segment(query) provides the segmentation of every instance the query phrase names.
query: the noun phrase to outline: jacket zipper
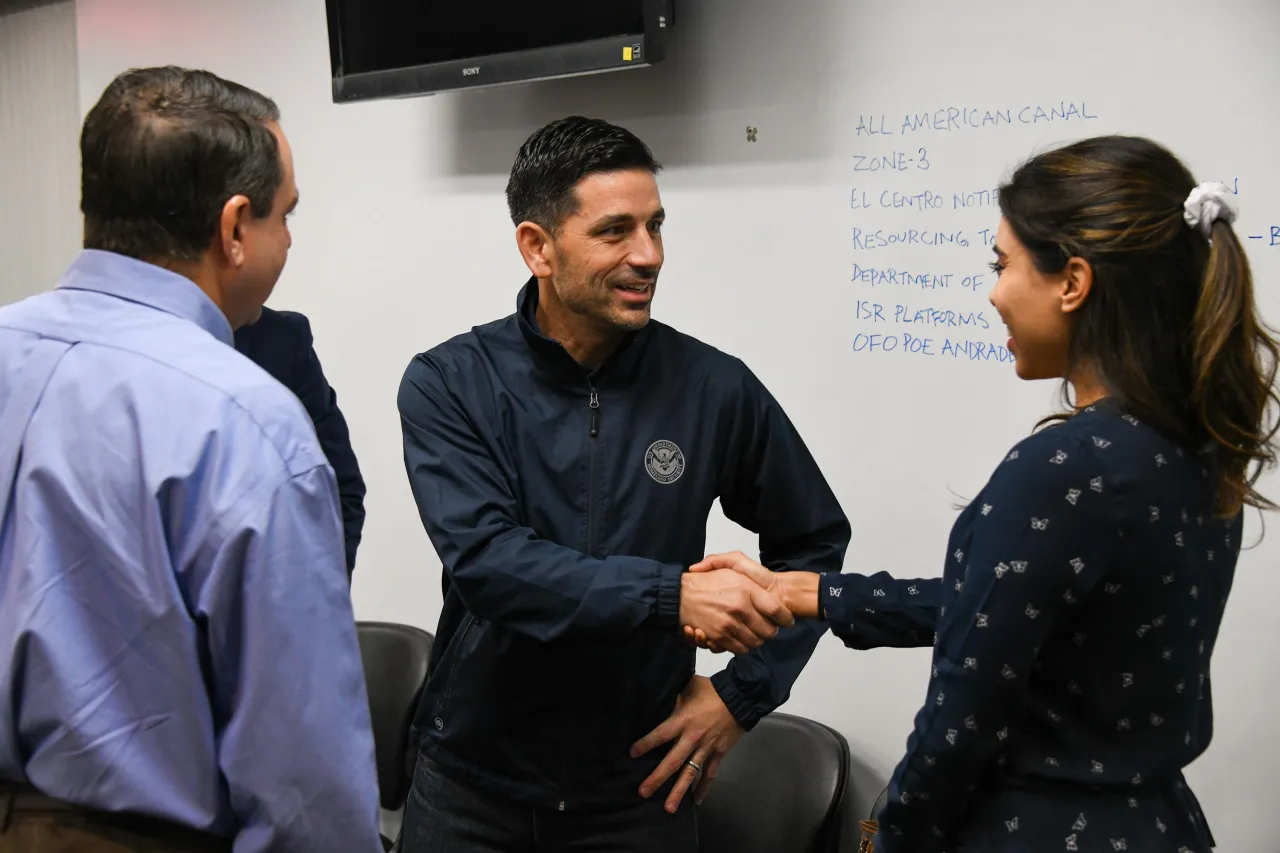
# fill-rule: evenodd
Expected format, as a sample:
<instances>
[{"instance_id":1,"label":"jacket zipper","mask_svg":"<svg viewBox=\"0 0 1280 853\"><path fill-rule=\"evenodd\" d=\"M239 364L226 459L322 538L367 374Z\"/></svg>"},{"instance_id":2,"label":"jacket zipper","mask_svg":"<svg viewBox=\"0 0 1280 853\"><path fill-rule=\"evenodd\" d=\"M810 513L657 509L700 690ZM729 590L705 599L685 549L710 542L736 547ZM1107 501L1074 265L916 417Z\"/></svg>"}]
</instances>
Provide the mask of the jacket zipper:
<instances>
[{"instance_id":1,"label":"jacket zipper","mask_svg":"<svg viewBox=\"0 0 1280 853\"><path fill-rule=\"evenodd\" d=\"M450 697L463 647L470 631L476 622L476 618L473 613L467 611L456 640L457 650L451 665L449 674L442 700L447 702Z\"/></svg>"},{"instance_id":2,"label":"jacket zipper","mask_svg":"<svg viewBox=\"0 0 1280 853\"><path fill-rule=\"evenodd\" d=\"M589 472L588 495L587 536L587 555L594 557L596 549L597 525L597 485L599 414L600 403L597 390L589 384L590 393L589 398L590 415L589 434Z\"/></svg>"},{"instance_id":3,"label":"jacket zipper","mask_svg":"<svg viewBox=\"0 0 1280 853\"><path fill-rule=\"evenodd\" d=\"M469 610L465 616L459 632L454 642L457 646L455 655L449 670L449 674L437 714L434 718L433 723L438 731L443 730L444 724L442 715L449 712L448 705L454 683L457 670L463 651L463 647L469 633L477 621L475 616Z\"/></svg>"},{"instance_id":4,"label":"jacket zipper","mask_svg":"<svg viewBox=\"0 0 1280 853\"><path fill-rule=\"evenodd\" d=\"M589 443L587 531L587 555L593 557L596 549L597 525L597 500L599 413L600 404L598 392L588 379L589 396L588 403L590 412L589 427ZM561 773L562 785L565 771L564 766L568 764L568 748L562 751L563 760ZM557 804L557 810L561 812L566 811L566 801L560 800Z\"/></svg>"}]
</instances>

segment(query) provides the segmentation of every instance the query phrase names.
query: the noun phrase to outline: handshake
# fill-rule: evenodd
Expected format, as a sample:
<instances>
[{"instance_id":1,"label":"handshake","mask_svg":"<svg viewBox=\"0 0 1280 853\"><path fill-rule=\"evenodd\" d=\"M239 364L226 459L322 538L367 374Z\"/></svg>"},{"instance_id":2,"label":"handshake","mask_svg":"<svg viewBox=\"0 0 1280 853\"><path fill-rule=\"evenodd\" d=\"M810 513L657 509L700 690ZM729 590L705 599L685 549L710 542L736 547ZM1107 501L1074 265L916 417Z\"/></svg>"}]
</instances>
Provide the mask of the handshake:
<instances>
[{"instance_id":1,"label":"handshake","mask_svg":"<svg viewBox=\"0 0 1280 853\"><path fill-rule=\"evenodd\" d=\"M686 640L700 647L716 652L743 654L775 636L780 628L790 626L796 618L818 618L820 574L808 571L773 572L739 552L709 556L693 566L683 575L679 617Z\"/></svg>"}]
</instances>

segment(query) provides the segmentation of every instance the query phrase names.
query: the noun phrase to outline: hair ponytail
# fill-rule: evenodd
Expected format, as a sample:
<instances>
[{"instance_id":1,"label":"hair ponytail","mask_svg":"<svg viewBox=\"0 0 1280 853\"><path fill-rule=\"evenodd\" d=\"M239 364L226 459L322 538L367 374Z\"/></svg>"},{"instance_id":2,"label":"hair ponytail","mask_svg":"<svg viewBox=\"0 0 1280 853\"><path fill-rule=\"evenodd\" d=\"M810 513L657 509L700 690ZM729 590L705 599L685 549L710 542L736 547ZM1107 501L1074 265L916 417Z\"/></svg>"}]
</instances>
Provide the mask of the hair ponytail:
<instances>
[{"instance_id":1,"label":"hair ponytail","mask_svg":"<svg viewBox=\"0 0 1280 853\"><path fill-rule=\"evenodd\" d=\"M1280 398L1274 385L1280 363L1280 346L1257 314L1249 261L1231 225L1235 210L1198 186L1191 172L1169 151L1149 139L1103 135L1038 154L1019 167L998 192L1001 215L1041 273L1058 274L1071 257L1081 257L1092 266L1095 286L1074 318L1066 374L1083 367L1100 377L1110 397L1127 411L1188 451L1207 451L1212 458L1215 513L1231 517L1244 506L1279 508L1254 490L1261 473L1277 464L1277 417Z\"/></svg>"},{"instance_id":2,"label":"hair ponytail","mask_svg":"<svg viewBox=\"0 0 1280 853\"><path fill-rule=\"evenodd\" d=\"M1213 445L1218 483L1217 513L1231 516L1244 505L1275 510L1276 504L1259 494L1253 487L1262 472L1276 465L1276 448L1273 440L1278 427L1274 405L1280 405L1275 385L1280 348L1256 312L1251 267L1231 224L1220 219L1212 227L1210 247L1192 324L1192 410L1200 428Z\"/></svg>"}]
</instances>

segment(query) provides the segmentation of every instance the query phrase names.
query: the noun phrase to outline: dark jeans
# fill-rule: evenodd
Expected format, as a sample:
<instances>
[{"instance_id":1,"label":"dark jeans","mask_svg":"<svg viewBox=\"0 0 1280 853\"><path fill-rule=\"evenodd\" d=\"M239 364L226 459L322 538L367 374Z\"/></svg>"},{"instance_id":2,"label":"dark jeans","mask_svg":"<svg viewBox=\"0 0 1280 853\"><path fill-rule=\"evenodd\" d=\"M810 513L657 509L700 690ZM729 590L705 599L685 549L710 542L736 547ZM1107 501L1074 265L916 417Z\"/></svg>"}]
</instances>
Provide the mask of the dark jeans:
<instances>
[{"instance_id":1,"label":"dark jeans","mask_svg":"<svg viewBox=\"0 0 1280 853\"><path fill-rule=\"evenodd\" d=\"M646 801L637 794L635 804L611 810L558 811L517 802L449 779L431 760L420 754L407 801L403 824L402 853L655 853L698 853L697 818L691 794L687 794L675 815L666 814L664 804L669 785Z\"/></svg>"}]
</instances>

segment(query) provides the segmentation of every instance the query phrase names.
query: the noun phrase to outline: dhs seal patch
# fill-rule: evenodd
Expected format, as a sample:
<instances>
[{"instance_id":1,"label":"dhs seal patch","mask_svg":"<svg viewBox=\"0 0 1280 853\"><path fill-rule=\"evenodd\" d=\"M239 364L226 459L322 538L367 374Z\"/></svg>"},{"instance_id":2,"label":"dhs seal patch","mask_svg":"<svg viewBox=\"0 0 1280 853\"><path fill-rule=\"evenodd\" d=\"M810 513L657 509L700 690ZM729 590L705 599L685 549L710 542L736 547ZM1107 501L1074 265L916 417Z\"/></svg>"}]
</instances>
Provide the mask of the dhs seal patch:
<instances>
[{"instance_id":1,"label":"dhs seal patch","mask_svg":"<svg viewBox=\"0 0 1280 853\"><path fill-rule=\"evenodd\" d=\"M647 450L645 456L645 467L652 479L661 484L670 484L679 479L685 468L685 458L680 448L671 441L660 440L653 443Z\"/></svg>"}]
</instances>

